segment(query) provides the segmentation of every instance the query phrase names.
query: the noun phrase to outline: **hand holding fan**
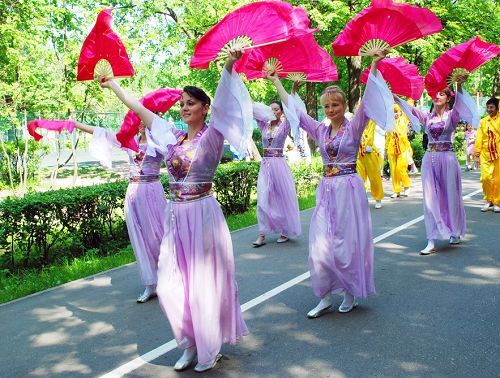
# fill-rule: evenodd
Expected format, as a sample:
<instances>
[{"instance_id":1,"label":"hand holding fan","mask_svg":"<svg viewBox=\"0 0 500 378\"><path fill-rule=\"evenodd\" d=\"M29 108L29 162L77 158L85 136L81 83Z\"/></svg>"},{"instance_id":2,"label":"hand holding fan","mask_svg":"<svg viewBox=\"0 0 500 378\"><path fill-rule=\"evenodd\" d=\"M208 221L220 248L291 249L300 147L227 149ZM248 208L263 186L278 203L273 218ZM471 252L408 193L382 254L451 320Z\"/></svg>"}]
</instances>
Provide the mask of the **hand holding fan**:
<instances>
[{"instance_id":1,"label":"hand holding fan","mask_svg":"<svg viewBox=\"0 0 500 378\"><path fill-rule=\"evenodd\" d=\"M78 62L77 81L93 80L95 77L102 76L107 80L113 77L130 77L134 75L134 70L130 62L125 48L122 42L118 36L111 28L112 18L111 9L107 9L100 12L93 28L83 43Z\"/></svg>"},{"instance_id":2,"label":"hand holding fan","mask_svg":"<svg viewBox=\"0 0 500 378\"><path fill-rule=\"evenodd\" d=\"M153 112L164 113L166 112L181 98L182 90L176 89L161 88L146 95L139 100L146 108ZM129 110L126 115L120 128L116 135L117 139L123 147L136 151L138 151L138 146L134 138L137 135L141 121L135 112Z\"/></svg>"},{"instance_id":3,"label":"hand holding fan","mask_svg":"<svg viewBox=\"0 0 500 378\"><path fill-rule=\"evenodd\" d=\"M433 99L438 92L443 91L446 87L450 87L463 75L467 75L474 70L486 62L494 58L500 54L500 46L482 41L479 37L475 37L468 41L453 47L444 53L437 59L432 64L425 78L425 84L427 91Z\"/></svg>"},{"instance_id":4,"label":"hand holding fan","mask_svg":"<svg viewBox=\"0 0 500 378\"><path fill-rule=\"evenodd\" d=\"M401 57L395 58L386 58L378 63L378 68L393 93L417 100L421 97L424 86L423 77L419 75L417 67L415 65L407 63L405 59ZM370 70L369 66L363 73L361 77L361 81L366 84Z\"/></svg>"},{"instance_id":5,"label":"hand holding fan","mask_svg":"<svg viewBox=\"0 0 500 378\"><path fill-rule=\"evenodd\" d=\"M428 9L406 4L396 3L389 0L372 0L371 5L364 9L348 22L344 30L340 33L332 44L334 56L371 56L375 50L392 48L440 31L443 27L437 16Z\"/></svg>"},{"instance_id":6,"label":"hand holding fan","mask_svg":"<svg viewBox=\"0 0 500 378\"><path fill-rule=\"evenodd\" d=\"M310 29L308 16L302 8L293 8L290 4L280 1L260 1L243 6L230 13L208 31L196 44L190 65L192 68L207 69L211 61L226 58L229 50L235 48L248 49L284 41L292 37L314 32L317 29Z\"/></svg>"}]
</instances>

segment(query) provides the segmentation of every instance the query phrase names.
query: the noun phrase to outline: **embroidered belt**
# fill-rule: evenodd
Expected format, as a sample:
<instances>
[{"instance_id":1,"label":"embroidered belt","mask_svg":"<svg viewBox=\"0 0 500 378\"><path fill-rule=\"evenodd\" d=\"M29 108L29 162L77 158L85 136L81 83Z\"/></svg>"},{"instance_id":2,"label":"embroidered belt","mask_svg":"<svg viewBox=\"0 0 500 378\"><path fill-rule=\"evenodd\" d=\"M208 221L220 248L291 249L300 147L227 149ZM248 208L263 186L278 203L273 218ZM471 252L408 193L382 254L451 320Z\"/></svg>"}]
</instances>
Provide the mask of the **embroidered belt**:
<instances>
[{"instance_id":1,"label":"embroidered belt","mask_svg":"<svg viewBox=\"0 0 500 378\"><path fill-rule=\"evenodd\" d=\"M143 183L159 181L159 175L149 175L147 176L138 176L130 177L129 180L130 182L137 183Z\"/></svg>"},{"instance_id":2,"label":"embroidered belt","mask_svg":"<svg viewBox=\"0 0 500 378\"><path fill-rule=\"evenodd\" d=\"M174 202L186 202L198 200L202 198L206 197L212 194L212 182L199 183L180 182L178 183L169 183L170 195L170 199Z\"/></svg>"},{"instance_id":3,"label":"embroidered belt","mask_svg":"<svg viewBox=\"0 0 500 378\"><path fill-rule=\"evenodd\" d=\"M263 151L264 157L283 157L283 149L281 148L264 148Z\"/></svg>"},{"instance_id":4,"label":"embroidered belt","mask_svg":"<svg viewBox=\"0 0 500 378\"><path fill-rule=\"evenodd\" d=\"M451 142L447 141L445 142L429 142L428 151L435 152L445 152L452 151L453 153L453 146Z\"/></svg>"},{"instance_id":5,"label":"embroidered belt","mask_svg":"<svg viewBox=\"0 0 500 378\"><path fill-rule=\"evenodd\" d=\"M356 173L356 163L347 163L345 164L333 164L323 165L323 176L326 177L332 177L351 174Z\"/></svg>"}]
</instances>

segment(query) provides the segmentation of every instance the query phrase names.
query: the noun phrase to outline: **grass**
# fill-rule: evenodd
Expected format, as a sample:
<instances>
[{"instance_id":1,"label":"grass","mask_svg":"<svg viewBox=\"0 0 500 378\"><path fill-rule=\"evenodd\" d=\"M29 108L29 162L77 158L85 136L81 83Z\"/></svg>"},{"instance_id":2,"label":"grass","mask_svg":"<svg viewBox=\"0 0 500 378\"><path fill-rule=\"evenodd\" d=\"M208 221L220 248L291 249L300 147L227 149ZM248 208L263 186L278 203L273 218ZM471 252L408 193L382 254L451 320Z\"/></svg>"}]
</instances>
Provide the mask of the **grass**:
<instances>
[{"instance_id":1,"label":"grass","mask_svg":"<svg viewBox=\"0 0 500 378\"><path fill-rule=\"evenodd\" d=\"M33 270L25 271L19 275L15 275L0 271L0 303L4 303L34 293L72 281L105 271L135 261L135 258L130 244L128 247L120 250L116 253L106 256L99 256L96 250L89 250L85 256L68 261L58 265L52 265L41 270ZM257 224L256 211L256 205L253 205L249 210L244 213L231 215L226 218L230 230L234 231L239 229ZM312 190L299 197L299 207L301 211L315 206L315 192Z\"/></svg>"}]
</instances>

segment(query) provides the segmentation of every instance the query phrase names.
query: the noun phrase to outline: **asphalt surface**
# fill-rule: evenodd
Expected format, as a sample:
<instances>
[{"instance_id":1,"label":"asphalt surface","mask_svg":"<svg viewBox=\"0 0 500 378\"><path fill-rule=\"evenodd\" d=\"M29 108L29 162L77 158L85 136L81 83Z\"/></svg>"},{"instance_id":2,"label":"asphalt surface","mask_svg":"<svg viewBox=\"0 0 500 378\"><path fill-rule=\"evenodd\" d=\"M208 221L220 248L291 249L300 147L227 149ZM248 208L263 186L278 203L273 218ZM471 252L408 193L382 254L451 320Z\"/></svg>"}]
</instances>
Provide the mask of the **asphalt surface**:
<instances>
[{"instance_id":1,"label":"asphalt surface","mask_svg":"<svg viewBox=\"0 0 500 378\"><path fill-rule=\"evenodd\" d=\"M417 252L426 245L424 223L419 218L422 214L421 179L415 178L412 192L409 198L384 199L382 209L375 210L370 199L375 241L376 281L377 295L359 301L361 305L348 315L333 311L311 321L304 315L318 303L311 290L309 279L299 279L274 293L263 294L307 272L308 230L312 209L302 212L303 236L280 246L273 242L277 237L269 237L267 245L257 249L250 247L257 234L256 226L232 233L241 303L245 309L244 316L251 333L235 346L225 345L222 350L224 356L215 369L204 376L226 377L500 377L500 371L500 295L500 214L481 213L482 197L480 192L465 200L468 231L460 246L451 246L445 241L437 242L438 253L420 257ZM70 283L45 292L0 306L1 341L0 346L0 377L51 376L58 377L99 376L154 377L199 376L191 370L177 374L171 368L181 353L173 347L171 330L155 299L145 304L135 304L135 298L142 291L135 263L124 267ZM463 195L468 195L480 189L478 172L463 173ZM391 193L389 183L384 183L387 197ZM340 304L342 298L336 297L335 308Z\"/></svg>"}]
</instances>

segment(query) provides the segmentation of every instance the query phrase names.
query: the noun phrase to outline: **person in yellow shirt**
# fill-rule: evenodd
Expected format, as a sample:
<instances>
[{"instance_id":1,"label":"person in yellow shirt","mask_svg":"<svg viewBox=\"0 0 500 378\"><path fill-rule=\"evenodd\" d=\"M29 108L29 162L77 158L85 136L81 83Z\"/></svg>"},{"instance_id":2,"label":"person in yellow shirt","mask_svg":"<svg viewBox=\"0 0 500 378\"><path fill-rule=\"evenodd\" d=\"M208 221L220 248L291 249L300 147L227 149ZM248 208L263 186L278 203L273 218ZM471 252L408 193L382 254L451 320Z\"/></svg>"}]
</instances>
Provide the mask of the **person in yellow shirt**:
<instances>
[{"instance_id":1,"label":"person in yellow shirt","mask_svg":"<svg viewBox=\"0 0 500 378\"><path fill-rule=\"evenodd\" d=\"M481 208L481 212L487 212L492 206L495 213L500 213L500 115L498 114L499 106L499 99L495 98L490 98L486 103L486 110L488 115L481 120L475 143L475 156L480 159L481 180L485 202L487 203Z\"/></svg>"},{"instance_id":2,"label":"person in yellow shirt","mask_svg":"<svg viewBox=\"0 0 500 378\"><path fill-rule=\"evenodd\" d=\"M366 180L368 177L370 184L370 189L372 196L376 201L375 206L376 210L382 207L381 201L384 196L384 192L382 182L381 171L384 162L382 156L374 144L374 137L376 125L371 119L363 132L357 157L356 168L357 172L365 183L366 188Z\"/></svg>"},{"instance_id":3,"label":"person in yellow shirt","mask_svg":"<svg viewBox=\"0 0 500 378\"><path fill-rule=\"evenodd\" d=\"M393 193L390 198L397 198L401 196L408 196L411 180L408 174L408 156L410 155L411 147L407 136L408 130L408 125L409 121L398 105L394 105L395 117L395 126L393 132L386 132L386 149L390 167L391 176L393 187Z\"/></svg>"}]
</instances>

